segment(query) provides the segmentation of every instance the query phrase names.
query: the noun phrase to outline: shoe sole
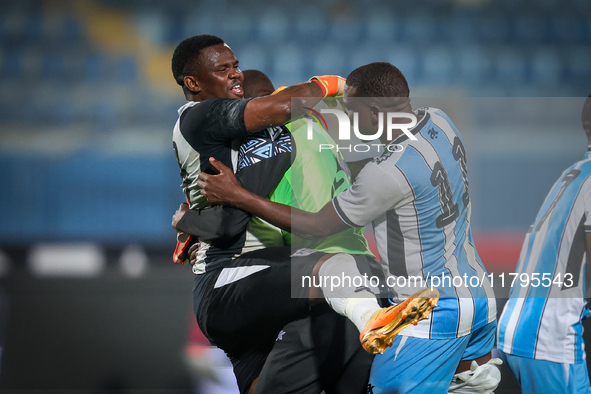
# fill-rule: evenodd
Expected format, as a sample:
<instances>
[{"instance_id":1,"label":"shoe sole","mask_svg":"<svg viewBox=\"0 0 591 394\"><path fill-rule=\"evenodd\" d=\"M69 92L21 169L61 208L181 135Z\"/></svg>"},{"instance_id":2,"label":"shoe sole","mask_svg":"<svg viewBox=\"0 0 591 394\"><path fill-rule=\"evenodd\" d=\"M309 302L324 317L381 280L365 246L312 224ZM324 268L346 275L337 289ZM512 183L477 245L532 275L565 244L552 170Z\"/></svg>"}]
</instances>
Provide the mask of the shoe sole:
<instances>
[{"instance_id":1,"label":"shoe sole","mask_svg":"<svg viewBox=\"0 0 591 394\"><path fill-rule=\"evenodd\" d=\"M362 336L361 341L363 348L371 354L383 353L387 348L391 346L394 339L401 330L412 324L417 325L420 320L426 319L436 306L439 299L439 292L436 288L431 289L429 288L418 292L408 298L401 304L388 308L382 315L380 320L390 320L389 314L395 314L391 321L383 326L372 329L368 331Z\"/></svg>"}]
</instances>

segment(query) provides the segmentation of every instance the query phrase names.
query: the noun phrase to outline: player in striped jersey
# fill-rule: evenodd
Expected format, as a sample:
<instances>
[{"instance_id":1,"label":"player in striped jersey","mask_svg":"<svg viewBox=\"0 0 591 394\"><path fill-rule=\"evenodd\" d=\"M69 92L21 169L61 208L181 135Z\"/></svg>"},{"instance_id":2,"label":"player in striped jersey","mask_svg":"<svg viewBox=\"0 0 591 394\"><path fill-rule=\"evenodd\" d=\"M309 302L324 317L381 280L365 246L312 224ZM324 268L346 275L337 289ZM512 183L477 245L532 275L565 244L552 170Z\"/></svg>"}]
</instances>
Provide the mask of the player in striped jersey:
<instances>
[{"instance_id":1,"label":"player in striped jersey","mask_svg":"<svg viewBox=\"0 0 591 394\"><path fill-rule=\"evenodd\" d=\"M496 307L494 295L482 263L475 250L470 227L470 203L464 145L461 137L449 118L439 109L423 108L411 111L408 84L401 72L389 63L373 63L354 70L347 79L344 100L351 118L357 117L359 130L366 134L375 134L380 124L380 113L391 112L413 113L419 121L410 131L411 137L396 129L393 141L386 141L386 133L381 134L386 152L365 166L351 187L338 195L317 213L312 214L261 199L238 187L231 173L216 161L211 162L221 171L219 176L199 175L209 202L228 204L248 211L282 228L290 228L293 233L307 238L322 237L353 227L362 227L373 222L379 252L384 271L393 279L417 277L439 289L442 298L429 318L402 330L390 348L374 359L370 384L371 393L446 392L492 392L500 380L500 372L489 362L496 328ZM391 288L401 300L413 291L402 285ZM477 278L477 281L445 282L446 278ZM390 149L396 145L403 148ZM472 366L473 361L480 365Z\"/></svg>"},{"instance_id":2,"label":"player in striped jersey","mask_svg":"<svg viewBox=\"0 0 591 394\"><path fill-rule=\"evenodd\" d=\"M585 275L591 251L591 98L587 98L582 113L583 125L589 144L585 157L568 168L561 176L551 189L525 239L516 270L518 274L527 276L528 282L518 280L511 289L510 296L499 322L498 345L502 358L516 376L524 393L552 392L557 393L591 393L584 348L582 320L590 313L585 299L587 286Z\"/></svg>"}]
</instances>

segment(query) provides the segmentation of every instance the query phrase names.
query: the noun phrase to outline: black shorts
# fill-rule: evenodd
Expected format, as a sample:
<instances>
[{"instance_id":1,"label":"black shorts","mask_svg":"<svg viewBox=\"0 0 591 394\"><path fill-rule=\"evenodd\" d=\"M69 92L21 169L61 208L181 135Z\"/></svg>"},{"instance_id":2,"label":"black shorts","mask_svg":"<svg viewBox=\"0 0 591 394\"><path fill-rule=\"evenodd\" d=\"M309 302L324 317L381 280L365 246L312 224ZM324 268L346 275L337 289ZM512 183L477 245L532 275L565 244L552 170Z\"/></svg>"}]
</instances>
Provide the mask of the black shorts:
<instances>
[{"instance_id":1,"label":"black shorts","mask_svg":"<svg viewBox=\"0 0 591 394\"><path fill-rule=\"evenodd\" d=\"M302 275L311 276L313 268L318 261L326 253L316 252L309 255L291 258L292 247L276 247L263 249L245 254L216 269L197 276L193 293L197 320L201 329L211 343L224 350L232 362L239 388L241 393L246 393L254 380L259 376L267 356L271 351L282 328L288 323L308 316L310 312L308 290L297 285L301 280ZM295 284L296 294L292 294L292 279Z\"/></svg>"},{"instance_id":2,"label":"black shorts","mask_svg":"<svg viewBox=\"0 0 591 394\"><path fill-rule=\"evenodd\" d=\"M267 358L256 385L255 394L271 393L276 394L317 394L323 392L327 394L362 394L366 393L373 356L360 347L359 332L353 323L347 318L336 313L326 304L318 304L311 309L310 316L287 324L281 331L270 354Z\"/></svg>"}]
</instances>

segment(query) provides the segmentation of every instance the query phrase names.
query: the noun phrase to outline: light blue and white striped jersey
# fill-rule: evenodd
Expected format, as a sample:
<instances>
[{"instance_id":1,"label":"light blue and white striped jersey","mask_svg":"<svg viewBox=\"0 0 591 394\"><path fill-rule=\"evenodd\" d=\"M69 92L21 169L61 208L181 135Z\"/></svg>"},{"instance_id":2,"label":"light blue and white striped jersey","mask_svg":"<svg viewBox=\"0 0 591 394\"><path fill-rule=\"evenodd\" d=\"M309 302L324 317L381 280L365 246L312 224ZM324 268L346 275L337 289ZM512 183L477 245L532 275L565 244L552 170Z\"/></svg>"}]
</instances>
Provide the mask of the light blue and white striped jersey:
<instances>
[{"instance_id":1,"label":"light blue and white striped jersey","mask_svg":"<svg viewBox=\"0 0 591 394\"><path fill-rule=\"evenodd\" d=\"M523 281L519 280L512 286L509 299L502 314L498 330L498 348L508 354L560 363L581 363L584 359L584 346L581 321L589 312L585 301L586 233L591 232L591 154L588 150L585 159L576 163L565 171L550 191L525 239L516 270L520 274L524 274ZM533 280L536 276L541 281Z\"/></svg>"},{"instance_id":2,"label":"light blue and white striped jersey","mask_svg":"<svg viewBox=\"0 0 591 394\"><path fill-rule=\"evenodd\" d=\"M475 249L470 227L471 205L469 197L465 150L462 138L451 121L440 109L423 108L415 111L417 116L424 115L411 131L417 140L411 140L404 133L388 145L398 145L394 152L387 152L366 165L350 188L336 196L332 201L336 211L343 221L352 226L362 227L372 222L381 264L388 277L388 284L402 300L417 290L400 279L418 278L440 289L441 298L433 313L417 325L405 328L400 335L438 339L462 337L496 319L496 306L494 294L485 269Z\"/></svg>"}]
</instances>

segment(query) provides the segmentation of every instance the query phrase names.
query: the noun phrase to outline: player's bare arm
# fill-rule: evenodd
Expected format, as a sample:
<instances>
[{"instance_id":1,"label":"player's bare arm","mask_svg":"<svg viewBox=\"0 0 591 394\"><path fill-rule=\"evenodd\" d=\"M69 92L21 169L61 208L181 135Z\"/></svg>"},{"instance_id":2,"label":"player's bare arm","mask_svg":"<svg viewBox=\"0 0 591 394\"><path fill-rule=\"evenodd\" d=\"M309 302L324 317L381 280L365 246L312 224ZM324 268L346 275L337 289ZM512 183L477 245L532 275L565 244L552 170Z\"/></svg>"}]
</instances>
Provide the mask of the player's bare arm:
<instances>
[{"instance_id":1,"label":"player's bare arm","mask_svg":"<svg viewBox=\"0 0 591 394\"><path fill-rule=\"evenodd\" d=\"M210 203L229 205L249 212L293 234L309 239L322 238L345 230L350 227L339 218L332 204L328 203L318 213L310 213L262 198L242 188L230 169L214 158L210 158L211 164L220 171L220 175L212 175L204 173L200 173L198 183L202 193Z\"/></svg>"},{"instance_id":2,"label":"player's bare arm","mask_svg":"<svg viewBox=\"0 0 591 394\"><path fill-rule=\"evenodd\" d=\"M203 49L189 64L176 72L175 78L178 84L182 86L187 100L192 101L203 101L214 98L225 98L240 99L244 98L243 81L243 75L240 69L238 60L228 45L223 42ZM251 100L246 106L244 112L244 120L247 131L254 132L273 126L285 125L293 117L298 117L304 114L304 107L312 107L325 97L330 96L343 95L345 80L338 76L326 76L314 77L307 81L284 89L276 95L267 96ZM292 98L302 98L296 102L292 106Z\"/></svg>"},{"instance_id":3,"label":"player's bare arm","mask_svg":"<svg viewBox=\"0 0 591 394\"><path fill-rule=\"evenodd\" d=\"M345 80L336 76L323 76L319 77L313 77L310 81L291 86L284 89L274 95L265 96L253 99L246 105L244 113L244 118L246 129L250 132L255 132L265 128L278 125L282 125L289 122L293 118L297 118L303 115L307 111L305 107L310 108L314 106L325 96L342 94L344 88ZM291 100L294 98L299 98L296 100Z\"/></svg>"}]
</instances>

